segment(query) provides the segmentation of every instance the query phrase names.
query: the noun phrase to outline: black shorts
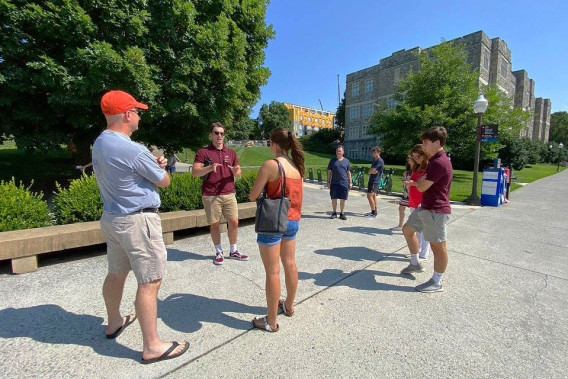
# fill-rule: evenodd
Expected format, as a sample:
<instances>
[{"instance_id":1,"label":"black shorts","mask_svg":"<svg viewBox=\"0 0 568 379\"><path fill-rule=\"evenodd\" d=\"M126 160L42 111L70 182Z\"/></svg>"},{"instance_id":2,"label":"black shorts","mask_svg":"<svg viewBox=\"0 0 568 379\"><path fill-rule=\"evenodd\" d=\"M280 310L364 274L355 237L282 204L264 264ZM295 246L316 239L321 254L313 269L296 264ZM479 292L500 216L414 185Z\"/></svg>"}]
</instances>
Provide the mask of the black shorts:
<instances>
[{"instance_id":1,"label":"black shorts","mask_svg":"<svg viewBox=\"0 0 568 379\"><path fill-rule=\"evenodd\" d=\"M379 189L380 183L375 183L369 182L368 185L368 193L374 193L375 195L379 193Z\"/></svg>"}]
</instances>

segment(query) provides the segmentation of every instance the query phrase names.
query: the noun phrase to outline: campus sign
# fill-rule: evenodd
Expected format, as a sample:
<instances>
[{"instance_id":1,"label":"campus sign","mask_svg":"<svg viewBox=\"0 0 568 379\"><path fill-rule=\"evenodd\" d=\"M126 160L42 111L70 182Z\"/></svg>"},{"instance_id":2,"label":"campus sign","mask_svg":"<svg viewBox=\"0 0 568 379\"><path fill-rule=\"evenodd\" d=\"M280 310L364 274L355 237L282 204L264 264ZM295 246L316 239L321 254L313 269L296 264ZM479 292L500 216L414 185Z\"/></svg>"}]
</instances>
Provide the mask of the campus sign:
<instances>
[{"instance_id":1,"label":"campus sign","mask_svg":"<svg viewBox=\"0 0 568 379\"><path fill-rule=\"evenodd\" d=\"M498 124L492 124L490 125L483 125L481 129L481 141L484 142L498 142Z\"/></svg>"}]
</instances>

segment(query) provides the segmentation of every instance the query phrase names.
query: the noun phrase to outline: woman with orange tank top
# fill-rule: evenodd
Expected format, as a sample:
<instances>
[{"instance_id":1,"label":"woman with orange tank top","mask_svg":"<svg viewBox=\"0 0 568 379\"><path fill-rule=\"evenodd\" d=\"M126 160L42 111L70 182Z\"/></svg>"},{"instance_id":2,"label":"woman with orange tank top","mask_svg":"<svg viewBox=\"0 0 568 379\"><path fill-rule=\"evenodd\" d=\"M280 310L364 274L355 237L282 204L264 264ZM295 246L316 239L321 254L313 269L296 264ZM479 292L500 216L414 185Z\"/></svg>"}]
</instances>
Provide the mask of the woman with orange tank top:
<instances>
[{"instance_id":1,"label":"woman with orange tank top","mask_svg":"<svg viewBox=\"0 0 568 379\"><path fill-rule=\"evenodd\" d=\"M296 238L301 217L303 194L303 180L305 176L304 156L301 145L293 133L283 128L275 128L270 135L270 149L275 158L264 163L260 170L256 181L249 196L251 201L256 201L261 195L266 186L268 198L277 199L282 196L282 179L278 163L282 165L283 171L286 181L286 197L291 200L286 234L274 235L258 234L257 239L261 257L266 273L267 316L255 317L252 321L254 327L274 333L280 329L276 319L280 308L286 316L291 317L295 313L294 304L298 286L298 271L295 260L296 250ZM281 301L280 261L284 268L286 288L286 299Z\"/></svg>"}]
</instances>

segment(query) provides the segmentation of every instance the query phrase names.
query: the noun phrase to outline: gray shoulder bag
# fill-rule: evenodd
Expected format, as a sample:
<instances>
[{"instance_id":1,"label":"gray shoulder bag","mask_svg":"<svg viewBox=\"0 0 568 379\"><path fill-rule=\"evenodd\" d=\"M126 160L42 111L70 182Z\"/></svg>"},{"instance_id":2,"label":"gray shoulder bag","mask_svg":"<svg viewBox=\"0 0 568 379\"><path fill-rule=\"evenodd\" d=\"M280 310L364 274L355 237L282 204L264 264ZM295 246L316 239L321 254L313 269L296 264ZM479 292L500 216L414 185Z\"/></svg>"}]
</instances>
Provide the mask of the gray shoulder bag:
<instances>
[{"instance_id":1,"label":"gray shoulder bag","mask_svg":"<svg viewBox=\"0 0 568 379\"><path fill-rule=\"evenodd\" d=\"M286 176L282 164L276 159L279 167L280 176L283 180L282 191L282 196L278 199L271 199L266 197L267 184L264 189L262 195L257 201L257 207L255 221L255 232L257 233L271 235L281 235L287 232L288 215L291 204L291 200L285 196L286 192Z\"/></svg>"}]
</instances>

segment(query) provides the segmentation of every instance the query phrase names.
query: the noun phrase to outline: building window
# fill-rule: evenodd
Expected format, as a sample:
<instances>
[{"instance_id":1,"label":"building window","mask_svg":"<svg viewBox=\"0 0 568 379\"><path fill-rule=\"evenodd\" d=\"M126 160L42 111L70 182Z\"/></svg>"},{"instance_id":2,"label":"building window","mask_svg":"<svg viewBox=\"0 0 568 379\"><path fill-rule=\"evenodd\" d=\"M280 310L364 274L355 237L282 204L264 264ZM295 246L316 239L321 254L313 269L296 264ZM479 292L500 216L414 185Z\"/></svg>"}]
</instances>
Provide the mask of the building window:
<instances>
[{"instance_id":1,"label":"building window","mask_svg":"<svg viewBox=\"0 0 568 379\"><path fill-rule=\"evenodd\" d=\"M393 98L389 98L387 101L387 106L391 109L395 109L397 105L397 101Z\"/></svg>"},{"instance_id":2,"label":"building window","mask_svg":"<svg viewBox=\"0 0 568 379\"><path fill-rule=\"evenodd\" d=\"M486 52L483 57L483 66L488 72L489 70L489 54L490 53Z\"/></svg>"},{"instance_id":3,"label":"building window","mask_svg":"<svg viewBox=\"0 0 568 379\"><path fill-rule=\"evenodd\" d=\"M352 96L359 96L359 82L355 82L353 83L352 84Z\"/></svg>"},{"instance_id":4,"label":"building window","mask_svg":"<svg viewBox=\"0 0 568 379\"><path fill-rule=\"evenodd\" d=\"M374 79L370 78L366 80L365 85L365 93L368 94L372 93L373 91L373 80Z\"/></svg>"},{"instance_id":5,"label":"building window","mask_svg":"<svg viewBox=\"0 0 568 379\"><path fill-rule=\"evenodd\" d=\"M354 106L350 108L350 118L353 119L358 119L360 116L360 111L359 106Z\"/></svg>"},{"instance_id":6,"label":"building window","mask_svg":"<svg viewBox=\"0 0 568 379\"><path fill-rule=\"evenodd\" d=\"M503 60L501 64L501 75L503 78L507 78L508 74L508 65L507 61Z\"/></svg>"},{"instance_id":7,"label":"building window","mask_svg":"<svg viewBox=\"0 0 568 379\"><path fill-rule=\"evenodd\" d=\"M372 104L367 104L363 105L363 109L362 113L363 117L367 117L367 118L372 116L373 112L373 104L371 103Z\"/></svg>"}]
</instances>

